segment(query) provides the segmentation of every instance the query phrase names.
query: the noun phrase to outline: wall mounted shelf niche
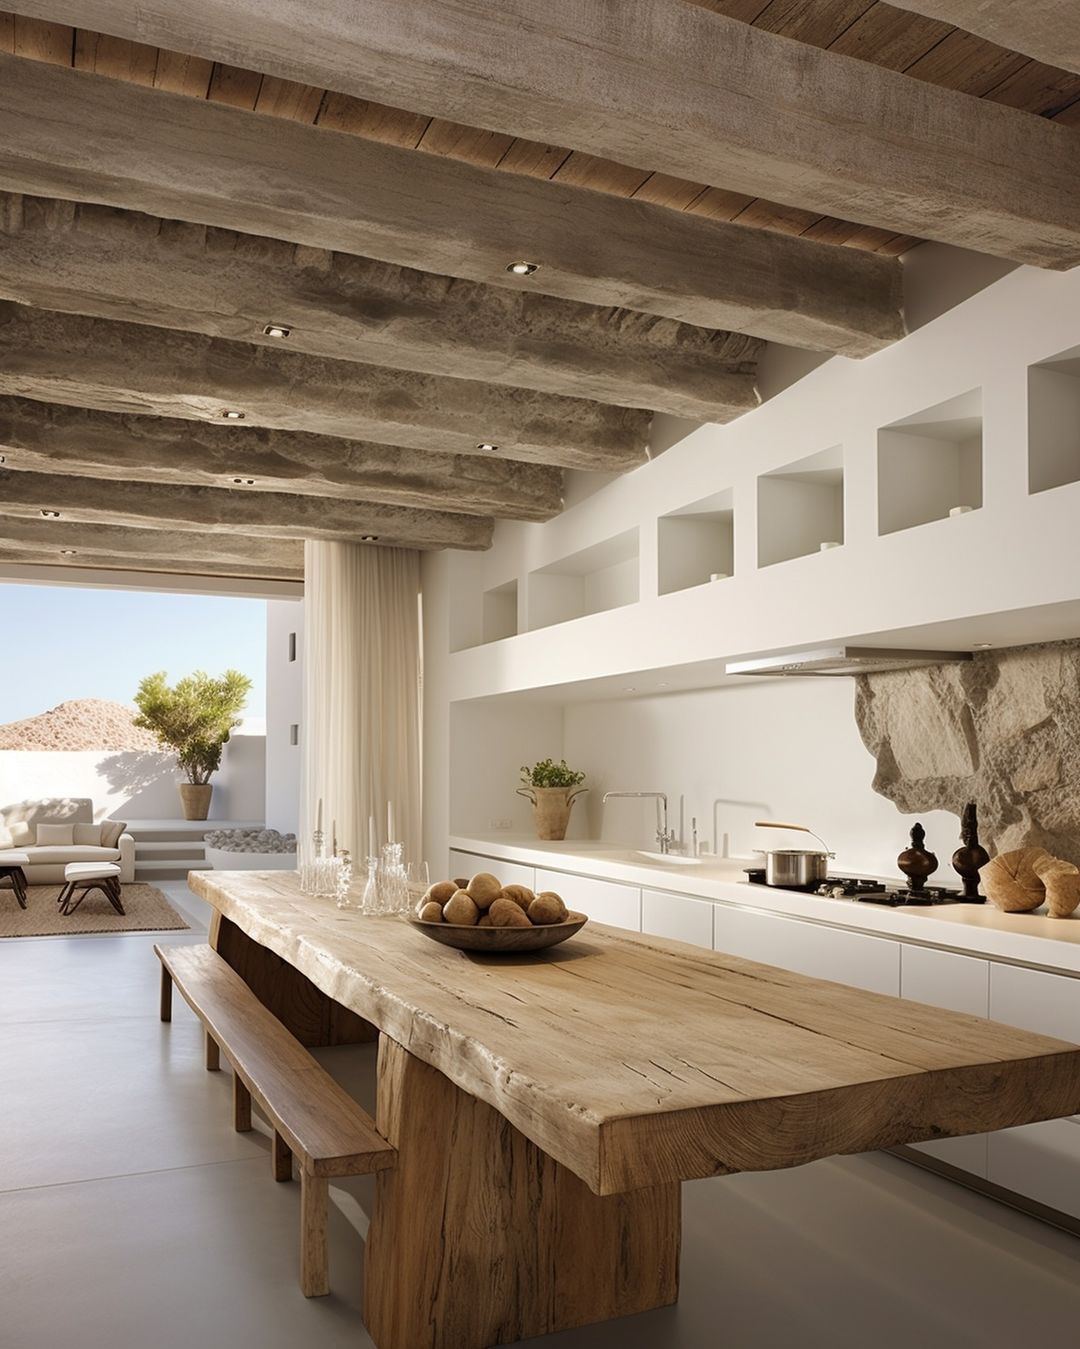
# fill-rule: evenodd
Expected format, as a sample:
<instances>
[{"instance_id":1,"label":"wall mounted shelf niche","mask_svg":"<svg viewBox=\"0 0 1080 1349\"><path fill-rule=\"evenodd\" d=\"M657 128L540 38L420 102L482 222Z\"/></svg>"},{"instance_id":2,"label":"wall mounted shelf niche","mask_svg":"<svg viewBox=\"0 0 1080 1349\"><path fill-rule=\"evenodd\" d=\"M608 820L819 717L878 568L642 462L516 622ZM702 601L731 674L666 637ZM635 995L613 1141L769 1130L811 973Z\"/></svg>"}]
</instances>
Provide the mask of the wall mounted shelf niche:
<instances>
[{"instance_id":1,"label":"wall mounted shelf niche","mask_svg":"<svg viewBox=\"0 0 1080 1349\"><path fill-rule=\"evenodd\" d=\"M482 640L484 644L517 635L518 631L518 585L516 579L484 591L482 598Z\"/></svg>"},{"instance_id":2,"label":"wall mounted shelf niche","mask_svg":"<svg viewBox=\"0 0 1080 1349\"><path fill-rule=\"evenodd\" d=\"M881 536L947 518L960 507L976 510L982 506L982 391L977 389L930 407L878 430L878 529Z\"/></svg>"},{"instance_id":3,"label":"wall mounted shelf niche","mask_svg":"<svg viewBox=\"0 0 1080 1349\"><path fill-rule=\"evenodd\" d=\"M639 531L635 528L566 557L530 573L528 579L528 628L532 630L635 603L639 600Z\"/></svg>"},{"instance_id":4,"label":"wall mounted shelf niche","mask_svg":"<svg viewBox=\"0 0 1080 1349\"><path fill-rule=\"evenodd\" d=\"M761 476L758 480L758 566L763 567L820 552L825 543L842 544L844 539L844 502L843 447L836 445Z\"/></svg>"},{"instance_id":5,"label":"wall mounted shelf niche","mask_svg":"<svg viewBox=\"0 0 1080 1349\"><path fill-rule=\"evenodd\" d=\"M1075 347L1028 368L1029 492L1033 494L1080 481L1080 347Z\"/></svg>"},{"instance_id":6,"label":"wall mounted shelf niche","mask_svg":"<svg viewBox=\"0 0 1080 1349\"><path fill-rule=\"evenodd\" d=\"M734 571L734 537L733 492L727 489L658 518L658 594L664 595L709 582L713 576L730 577Z\"/></svg>"}]
</instances>

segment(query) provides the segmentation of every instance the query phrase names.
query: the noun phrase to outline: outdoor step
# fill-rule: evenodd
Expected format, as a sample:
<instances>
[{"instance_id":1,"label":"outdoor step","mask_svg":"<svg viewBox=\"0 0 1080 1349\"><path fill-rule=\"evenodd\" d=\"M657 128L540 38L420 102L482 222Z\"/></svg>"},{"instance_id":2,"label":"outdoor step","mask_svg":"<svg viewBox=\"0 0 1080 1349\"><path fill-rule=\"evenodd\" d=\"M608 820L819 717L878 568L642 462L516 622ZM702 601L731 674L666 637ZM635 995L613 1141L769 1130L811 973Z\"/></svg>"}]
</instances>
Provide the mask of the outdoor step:
<instances>
[{"instance_id":1,"label":"outdoor step","mask_svg":"<svg viewBox=\"0 0 1080 1349\"><path fill-rule=\"evenodd\" d=\"M144 842L202 842L207 832L224 829L262 829L265 825L260 821L209 820L204 821L165 820L136 820L128 823L127 830L135 839L138 845Z\"/></svg>"},{"instance_id":2,"label":"outdoor step","mask_svg":"<svg viewBox=\"0 0 1080 1349\"><path fill-rule=\"evenodd\" d=\"M162 860L137 862L135 868L135 880L150 883L162 880L184 880L190 871L211 869L210 864L203 860L194 860L189 862L166 859Z\"/></svg>"},{"instance_id":3,"label":"outdoor step","mask_svg":"<svg viewBox=\"0 0 1080 1349\"><path fill-rule=\"evenodd\" d=\"M161 841L147 841L137 839L135 849L136 865L146 862L160 860L172 860L181 861L185 860L200 861L205 859L205 846L202 840L182 840L169 842Z\"/></svg>"}]
</instances>

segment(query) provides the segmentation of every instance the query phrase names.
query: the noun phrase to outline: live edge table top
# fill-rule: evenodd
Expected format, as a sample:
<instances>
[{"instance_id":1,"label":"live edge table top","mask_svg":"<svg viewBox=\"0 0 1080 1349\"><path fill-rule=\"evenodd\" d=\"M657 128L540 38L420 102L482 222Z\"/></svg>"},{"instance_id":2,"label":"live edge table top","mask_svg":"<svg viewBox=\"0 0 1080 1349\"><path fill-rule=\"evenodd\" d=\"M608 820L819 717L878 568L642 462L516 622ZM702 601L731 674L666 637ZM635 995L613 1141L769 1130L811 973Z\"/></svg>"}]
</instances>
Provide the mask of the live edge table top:
<instances>
[{"instance_id":1,"label":"live edge table top","mask_svg":"<svg viewBox=\"0 0 1080 1349\"><path fill-rule=\"evenodd\" d=\"M671 1181L799 1165L821 1157L1007 1127L1080 1112L1080 1047L996 1023L801 975L677 942L591 923L571 941L535 956L474 956L431 942L401 919L366 917L301 893L295 872L191 872L190 887L246 934L302 972L325 994L367 1020L462 1089L492 1106L541 1149L580 1177L596 1194L612 1194Z\"/></svg>"}]
</instances>

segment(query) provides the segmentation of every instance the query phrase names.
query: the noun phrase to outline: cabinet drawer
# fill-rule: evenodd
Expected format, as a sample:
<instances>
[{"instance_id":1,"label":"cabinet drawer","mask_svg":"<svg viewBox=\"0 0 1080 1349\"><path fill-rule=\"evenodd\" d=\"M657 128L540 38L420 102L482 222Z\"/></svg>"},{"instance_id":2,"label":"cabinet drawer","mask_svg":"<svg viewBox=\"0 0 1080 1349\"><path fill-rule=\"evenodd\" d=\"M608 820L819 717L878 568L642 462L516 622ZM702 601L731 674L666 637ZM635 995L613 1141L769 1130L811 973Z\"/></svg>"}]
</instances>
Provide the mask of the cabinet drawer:
<instances>
[{"instance_id":1,"label":"cabinet drawer","mask_svg":"<svg viewBox=\"0 0 1080 1349\"><path fill-rule=\"evenodd\" d=\"M595 921L641 932L641 892L638 887L537 868L535 875L535 887L537 891L552 890L560 894L569 908L583 913Z\"/></svg>"},{"instance_id":2,"label":"cabinet drawer","mask_svg":"<svg viewBox=\"0 0 1080 1349\"><path fill-rule=\"evenodd\" d=\"M901 949L901 996L932 1006L986 1018L989 1012L989 992L990 966L985 960L906 944ZM979 1134L915 1145L915 1149L985 1179L988 1171L988 1152L987 1135Z\"/></svg>"},{"instance_id":3,"label":"cabinet drawer","mask_svg":"<svg viewBox=\"0 0 1080 1349\"><path fill-rule=\"evenodd\" d=\"M897 942L773 915L716 904L714 908L714 949L794 971L872 991L898 996L900 991L900 948Z\"/></svg>"},{"instance_id":4,"label":"cabinet drawer","mask_svg":"<svg viewBox=\"0 0 1080 1349\"><path fill-rule=\"evenodd\" d=\"M713 923L712 914L714 905L708 901L645 889L642 893L642 931L654 935L673 938L707 948L712 948Z\"/></svg>"},{"instance_id":5,"label":"cabinet drawer","mask_svg":"<svg viewBox=\"0 0 1080 1349\"><path fill-rule=\"evenodd\" d=\"M535 889L535 868L499 859L451 850L449 859L450 865L449 879L469 878L481 871L487 871L494 875L505 885L516 884Z\"/></svg>"},{"instance_id":6,"label":"cabinet drawer","mask_svg":"<svg viewBox=\"0 0 1080 1349\"><path fill-rule=\"evenodd\" d=\"M1080 1044L1080 979L1002 964L995 964L991 966L989 1015L991 1019L1028 1030Z\"/></svg>"}]
</instances>

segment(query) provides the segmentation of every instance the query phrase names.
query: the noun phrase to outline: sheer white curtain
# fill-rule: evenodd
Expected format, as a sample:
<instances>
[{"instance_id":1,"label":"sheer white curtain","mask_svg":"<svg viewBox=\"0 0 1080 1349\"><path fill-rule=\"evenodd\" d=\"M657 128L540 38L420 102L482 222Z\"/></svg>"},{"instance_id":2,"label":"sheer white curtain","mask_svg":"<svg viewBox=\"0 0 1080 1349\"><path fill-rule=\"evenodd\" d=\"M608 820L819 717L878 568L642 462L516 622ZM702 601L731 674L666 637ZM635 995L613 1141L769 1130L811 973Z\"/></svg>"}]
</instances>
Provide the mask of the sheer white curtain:
<instances>
[{"instance_id":1,"label":"sheer white curtain","mask_svg":"<svg viewBox=\"0 0 1080 1349\"><path fill-rule=\"evenodd\" d=\"M404 843L406 859L421 859L420 714L419 556L415 551L336 542L305 542L305 606L302 746L301 839L310 839L320 798L323 803L323 827L328 847L335 820L339 846L349 848L358 869L368 852L369 817L375 817L378 843L386 842L388 801L393 805L395 837Z\"/></svg>"}]
</instances>

